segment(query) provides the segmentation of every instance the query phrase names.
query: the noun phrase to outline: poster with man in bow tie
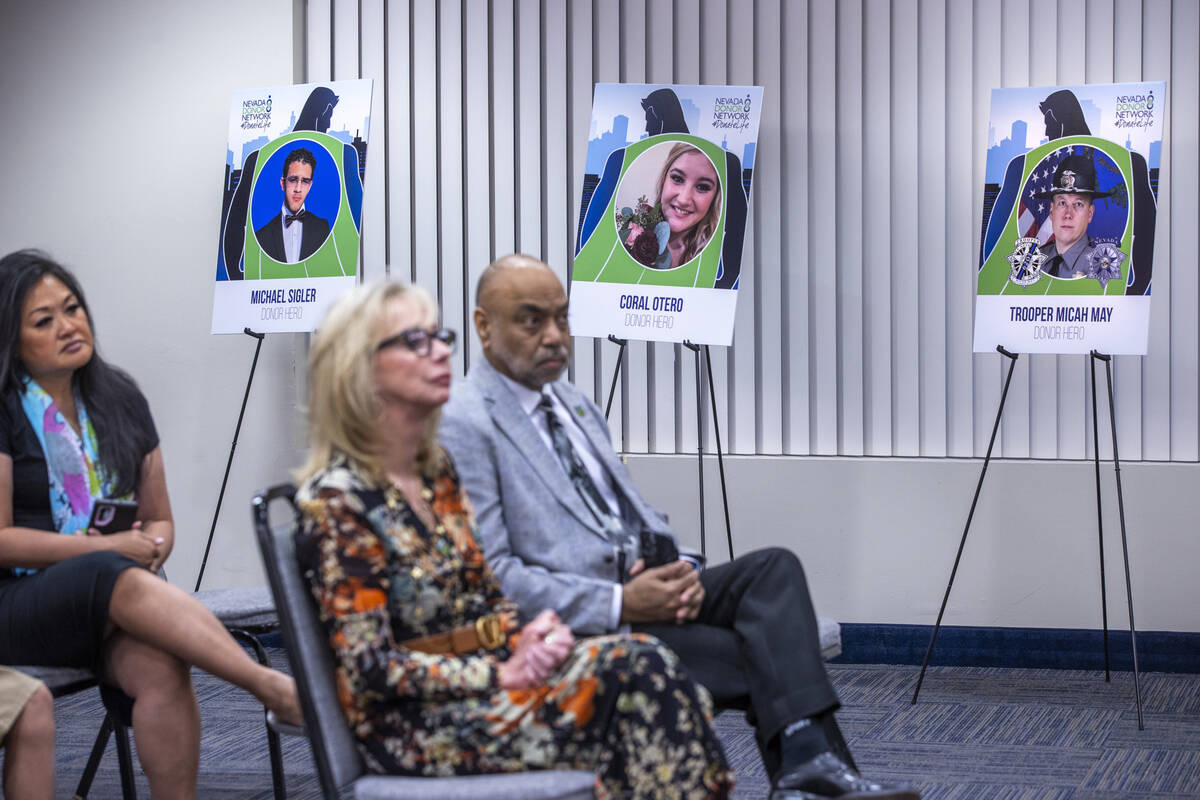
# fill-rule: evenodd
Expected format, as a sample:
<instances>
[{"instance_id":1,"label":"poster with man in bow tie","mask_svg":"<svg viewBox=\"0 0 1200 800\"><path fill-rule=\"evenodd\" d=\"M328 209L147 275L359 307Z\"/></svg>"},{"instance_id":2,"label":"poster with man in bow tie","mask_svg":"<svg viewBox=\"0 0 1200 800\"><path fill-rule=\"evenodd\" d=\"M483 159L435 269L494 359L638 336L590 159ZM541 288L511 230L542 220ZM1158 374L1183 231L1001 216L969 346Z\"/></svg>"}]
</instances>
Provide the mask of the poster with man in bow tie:
<instances>
[{"instance_id":1,"label":"poster with man in bow tie","mask_svg":"<svg viewBox=\"0 0 1200 800\"><path fill-rule=\"evenodd\" d=\"M212 333L241 333L246 327L257 332L312 332L329 302L356 282L372 81L357 80L236 91L232 100L213 309Z\"/></svg>"},{"instance_id":2,"label":"poster with man in bow tie","mask_svg":"<svg viewBox=\"0 0 1200 800\"><path fill-rule=\"evenodd\" d=\"M1162 149L1165 82L997 89L992 92L977 289L974 351L993 351L998 344L1013 352L1145 354L1148 338L1158 180Z\"/></svg>"}]
</instances>

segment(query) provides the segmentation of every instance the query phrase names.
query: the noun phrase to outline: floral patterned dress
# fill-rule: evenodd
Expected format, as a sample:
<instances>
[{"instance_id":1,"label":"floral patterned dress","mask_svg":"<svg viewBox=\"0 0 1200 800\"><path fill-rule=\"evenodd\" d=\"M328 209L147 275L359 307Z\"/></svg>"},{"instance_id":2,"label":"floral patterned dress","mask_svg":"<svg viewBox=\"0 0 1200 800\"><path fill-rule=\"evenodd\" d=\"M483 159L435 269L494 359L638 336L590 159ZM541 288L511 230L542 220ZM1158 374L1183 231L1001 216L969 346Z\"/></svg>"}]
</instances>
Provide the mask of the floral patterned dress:
<instances>
[{"instance_id":1,"label":"floral patterned dress","mask_svg":"<svg viewBox=\"0 0 1200 800\"><path fill-rule=\"evenodd\" d=\"M334 651L340 703L370 769L385 773L438 776L550 769L581 769L596 773L598 797L723 798L734 783L720 743L711 727L711 701L706 691L692 681L671 650L646 635L610 635L580 640L544 687L508 692L498 686L498 665L510 656L513 640L492 651L436 655L405 648L403 642L465 626L489 612L503 615L510 635L515 629L515 606L503 595L474 538L474 517L448 456L442 469L424 488L438 525L429 531L395 486L379 486L341 457L305 483L297 496L304 518L297 536L298 554Z\"/></svg>"}]
</instances>

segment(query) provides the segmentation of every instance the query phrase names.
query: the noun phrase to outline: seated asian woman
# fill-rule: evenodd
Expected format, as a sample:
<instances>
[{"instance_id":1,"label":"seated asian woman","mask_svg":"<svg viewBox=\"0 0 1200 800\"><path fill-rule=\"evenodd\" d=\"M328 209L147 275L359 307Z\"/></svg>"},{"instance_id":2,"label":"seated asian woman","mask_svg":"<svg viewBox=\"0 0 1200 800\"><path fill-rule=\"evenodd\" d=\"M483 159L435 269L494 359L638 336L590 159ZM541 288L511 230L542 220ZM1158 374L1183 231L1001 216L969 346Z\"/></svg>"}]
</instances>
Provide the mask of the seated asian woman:
<instances>
[{"instance_id":1,"label":"seated asian woman","mask_svg":"<svg viewBox=\"0 0 1200 800\"><path fill-rule=\"evenodd\" d=\"M130 377L101 358L95 347L92 315L75 276L44 253L25 249L0 258L0 340L10 343L0 351L0 664L88 667L133 699L132 720L137 752L155 798L189 798L195 795L199 755L200 717L188 670L193 665L247 690L286 721L299 722L301 717L293 679L252 660L204 605L155 574L172 551L174 528L160 445L147 402ZM137 501L137 517L129 529L102 536L88 526L95 502L105 497Z\"/></svg>"}]
</instances>

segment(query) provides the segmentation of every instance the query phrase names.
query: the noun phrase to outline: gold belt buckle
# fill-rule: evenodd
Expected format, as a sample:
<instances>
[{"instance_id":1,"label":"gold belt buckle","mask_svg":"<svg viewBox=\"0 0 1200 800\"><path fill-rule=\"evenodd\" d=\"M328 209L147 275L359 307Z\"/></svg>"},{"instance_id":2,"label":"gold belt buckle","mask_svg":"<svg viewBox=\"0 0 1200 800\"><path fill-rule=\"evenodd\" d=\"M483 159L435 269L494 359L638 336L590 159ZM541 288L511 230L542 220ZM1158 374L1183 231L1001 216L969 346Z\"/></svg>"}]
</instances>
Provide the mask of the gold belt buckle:
<instances>
[{"instance_id":1,"label":"gold belt buckle","mask_svg":"<svg viewBox=\"0 0 1200 800\"><path fill-rule=\"evenodd\" d=\"M504 643L504 634L498 617L494 614L488 614L478 618L475 622L475 628L481 646L486 649L491 650L498 648Z\"/></svg>"}]
</instances>

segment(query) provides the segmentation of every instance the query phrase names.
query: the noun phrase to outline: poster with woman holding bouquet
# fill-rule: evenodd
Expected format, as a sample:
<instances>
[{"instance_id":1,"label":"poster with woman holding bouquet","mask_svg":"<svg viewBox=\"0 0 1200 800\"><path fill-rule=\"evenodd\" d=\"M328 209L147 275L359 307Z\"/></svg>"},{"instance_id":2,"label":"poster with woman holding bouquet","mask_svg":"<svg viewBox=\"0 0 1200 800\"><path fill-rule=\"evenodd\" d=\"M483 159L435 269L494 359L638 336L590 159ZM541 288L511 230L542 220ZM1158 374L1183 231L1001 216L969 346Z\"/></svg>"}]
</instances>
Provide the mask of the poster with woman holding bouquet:
<instances>
[{"instance_id":1,"label":"poster with woman holding bouquet","mask_svg":"<svg viewBox=\"0 0 1200 800\"><path fill-rule=\"evenodd\" d=\"M596 85L573 274L571 323L574 334L724 345L731 343L747 211L761 107L762 87L703 86Z\"/></svg>"},{"instance_id":2,"label":"poster with woman holding bouquet","mask_svg":"<svg viewBox=\"0 0 1200 800\"><path fill-rule=\"evenodd\" d=\"M665 141L649 149L633 163L618 191L616 219L619 238L636 261L649 268L661 270L675 269L694 260L711 239L721 220L721 189L716 167L702 150L684 141ZM641 173L658 165L650 196L643 192L635 199L631 195L646 186Z\"/></svg>"}]
</instances>

